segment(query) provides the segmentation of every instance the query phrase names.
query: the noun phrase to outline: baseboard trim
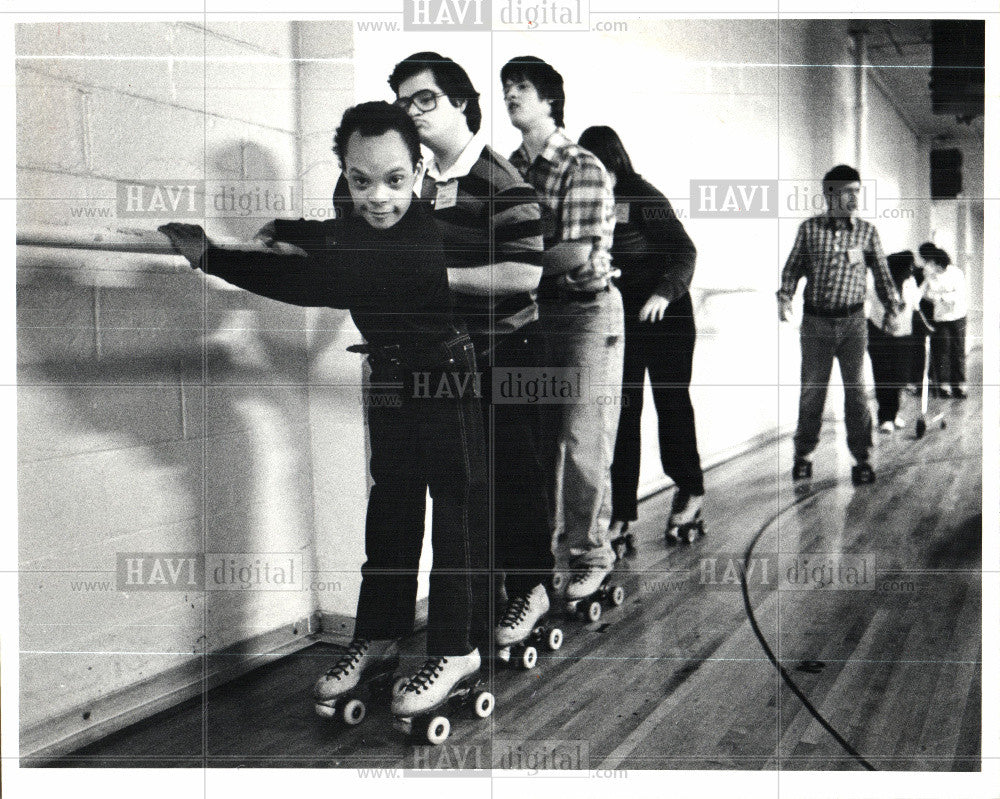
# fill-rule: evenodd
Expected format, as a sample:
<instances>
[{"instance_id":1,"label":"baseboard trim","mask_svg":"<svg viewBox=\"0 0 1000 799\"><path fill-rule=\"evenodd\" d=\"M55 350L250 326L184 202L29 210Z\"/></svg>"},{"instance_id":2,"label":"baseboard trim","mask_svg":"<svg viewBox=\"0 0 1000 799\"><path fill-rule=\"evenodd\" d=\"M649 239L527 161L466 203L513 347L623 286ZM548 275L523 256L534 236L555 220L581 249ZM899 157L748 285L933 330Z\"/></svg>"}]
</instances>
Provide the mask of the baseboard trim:
<instances>
[{"instance_id":1,"label":"baseboard trim","mask_svg":"<svg viewBox=\"0 0 1000 799\"><path fill-rule=\"evenodd\" d=\"M21 767L46 767L51 761L241 676L271 661L295 652L314 643L320 620L318 614L252 637L217 652L208 653L143 681L57 715L22 731L20 737ZM209 661L203 665L203 656Z\"/></svg>"}]
</instances>

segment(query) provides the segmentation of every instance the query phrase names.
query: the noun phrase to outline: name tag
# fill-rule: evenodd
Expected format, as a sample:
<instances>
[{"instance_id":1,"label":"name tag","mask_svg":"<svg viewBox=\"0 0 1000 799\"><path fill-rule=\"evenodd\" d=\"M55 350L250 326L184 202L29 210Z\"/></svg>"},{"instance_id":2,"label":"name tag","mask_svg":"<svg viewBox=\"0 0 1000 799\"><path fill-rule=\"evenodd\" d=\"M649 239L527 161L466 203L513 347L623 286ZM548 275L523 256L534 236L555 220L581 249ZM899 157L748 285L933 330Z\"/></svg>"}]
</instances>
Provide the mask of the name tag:
<instances>
[{"instance_id":1,"label":"name tag","mask_svg":"<svg viewBox=\"0 0 1000 799\"><path fill-rule=\"evenodd\" d=\"M847 257L848 263L853 265L860 264L864 262L862 247L851 247L847 249Z\"/></svg>"},{"instance_id":2,"label":"name tag","mask_svg":"<svg viewBox=\"0 0 1000 799\"><path fill-rule=\"evenodd\" d=\"M615 215L617 223L628 223L630 216L630 203L615 203Z\"/></svg>"},{"instance_id":3,"label":"name tag","mask_svg":"<svg viewBox=\"0 0 1000 799\"><path fill-rule=\"evenodd\" d=\"M437 184L437 190L434 203L435 210L441 210L453 207L457 204L458 190L458 181L454 180L444 184Z\"/></svg>"}]
</instances>

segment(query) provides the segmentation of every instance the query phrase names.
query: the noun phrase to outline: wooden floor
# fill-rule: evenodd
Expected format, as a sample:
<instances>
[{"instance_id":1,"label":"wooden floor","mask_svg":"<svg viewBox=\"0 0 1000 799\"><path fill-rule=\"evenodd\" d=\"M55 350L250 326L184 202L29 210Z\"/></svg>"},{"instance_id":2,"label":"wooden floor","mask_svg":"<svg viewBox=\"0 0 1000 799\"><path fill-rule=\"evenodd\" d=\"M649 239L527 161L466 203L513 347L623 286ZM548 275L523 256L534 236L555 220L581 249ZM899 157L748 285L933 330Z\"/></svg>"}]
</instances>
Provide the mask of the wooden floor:
<instances>
[{"instance_id":1,"label":"wooden floor","mask_svg":"<svg viewBox=\"0 0 1000 799\"><path fill-rule=\"evenodd\" d=\"M312 681L335 659L338 649L322 642L64 758L56 766L441 767L515 765L512 752L534 757L590 769L863 769L862 759L878 770L959 771L980 769L982 445L980 394L966 400L946 402L948 428L933 427L920 441L914 435L915 400L907 395L903 411L912 425L890 437L876 433L878 483L854 489L842 429L826 424L811 485L797 491L790 479L790 441L779 441L712 470L707 474L709 535L694 547L669 550L660 538L670 495L655 496L640 507L639 551L624 563L628 600L592 625L565 620L566 643L557 653L543 653L534 672L493 672L496 714L485 722L458 718L446 747L413 749L392 728L386 707L375 707L361 727L347 729L314 716L310 699ZM753 539L746 595L760 633L802 695L858 755L851 755L807 710L767 656L750 623L738 574ZM804 583L808 568L820 576L836 573L838 583L820 589Z\"/></svg>"}]
</instances>

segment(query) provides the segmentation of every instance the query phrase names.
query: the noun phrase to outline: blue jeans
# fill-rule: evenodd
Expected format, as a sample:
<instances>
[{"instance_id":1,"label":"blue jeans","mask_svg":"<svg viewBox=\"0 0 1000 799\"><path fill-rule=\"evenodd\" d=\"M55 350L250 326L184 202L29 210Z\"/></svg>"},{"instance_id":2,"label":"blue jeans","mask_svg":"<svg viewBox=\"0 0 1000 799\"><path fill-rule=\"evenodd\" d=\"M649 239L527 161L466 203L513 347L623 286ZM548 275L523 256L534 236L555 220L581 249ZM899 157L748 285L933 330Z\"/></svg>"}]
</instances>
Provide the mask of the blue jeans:
<instances>
[{"instance_id":1,"label":"blue jeans","mask_svg":"<svg viewBox=\"0 0 1000 799\"><path fill-rule=\"evenodd\" d=\"M550 502L551 525L555 541L565 540L573 565L592 564L609 567L616 559L608 541L607 531L611 518L611 468L619 418L624 346L624 323L622 301L619 291L613 285L609 291L579 299L570 296L540 302L538 329L543 351L542 369L566 370L565 374L580 373L589 390L581 398L562 404L540 404L540 449Z\"/></svg>"},{"instance_id":2,"label":"blue jeans","mask_svg":"<svg viewBox=\"0 0 1000 799\"><path fill-rule=\"evenodd\" d=\"M797 429L794 436L795 456L804 458L814 451L818 443L829 380L834 357L838 360L845 394L844 410L848 448L857 462L867 462L872 444L872 424L864 384L864 360L867 343L867 321L862 311L842 318L827 318L804 314L800 331L802 359L801 364L801 388Z\"/></svg>"}]
</instances>

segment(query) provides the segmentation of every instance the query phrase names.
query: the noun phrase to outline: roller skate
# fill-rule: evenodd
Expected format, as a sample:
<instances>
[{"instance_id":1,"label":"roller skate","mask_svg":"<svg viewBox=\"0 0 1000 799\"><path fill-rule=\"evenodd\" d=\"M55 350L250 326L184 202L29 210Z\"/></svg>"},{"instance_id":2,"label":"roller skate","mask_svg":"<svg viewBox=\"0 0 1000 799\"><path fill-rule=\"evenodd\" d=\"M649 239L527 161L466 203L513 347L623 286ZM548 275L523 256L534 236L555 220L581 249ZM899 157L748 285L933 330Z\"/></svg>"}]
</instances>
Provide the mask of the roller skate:
<instances>
[{"instance_id":1,"label":"roller skate","mask_svg":"<svg viewBox=\"0 0 1000 799\"><path fill-rule=\"evenodd\" d=\"M618 522L612 524L612 526L609 530L609 535L615 535L611 539L610 543L615 552L616 558L620 560L627 556L634 554L635 550L635 543L633 534L628 532L629 525L629 521L622 521L620 528L616 530L615 526Z\"/></svg>"},{"instance_id":2,"label":"roller skate","mask_svg":"<svg viewBox=\"0 0 1000 799\"><path fill-rule=\"evenodd\" d=\"M549 651L556 651L562 646L563 636L562 630L542 622L550 607L548 595L544 586L540 583L526 595L519 595L510 600L495 632L498 659L512 666L530 670L536 665L538 656L538 645L544 643Z\"/></svg>"},{"instance_id":3,"label":"roller skate","mask_svg":"<svg viewBox=\"0 0 1000 799\"><path fill-rule=\"evenodd\" d=\"M601 617L604 604L616 607L621 606L625 599L625 588L616 582L611 568L593 564L584 566L576 570L570 579L566 591L567 611L575 614L591 622L597 622Z\"/></svg>"},{"instance_id":4,"label":"roller skate","mask_svg":"<svg viewBox=\"0 0 1000 799\"><path fill-rule=\"evenodd\" d=\"M386 694L400 692L406 682L405 678L394 678L394 673L399 661L399 652L395 641L386 640L378 641L354 639L350 644L346 653L314 685L315 712L323 718L338 718L349 726L359 725L367 713L366 700Z\"/></svg>"},{"instance_id":5,"label":"roller skate","mask_svg":"<svg viewBox=\"0 0 1000 799\"><path fill-rule=\"evenodd\" d=\"M683 543L692 544L701 536L705 535L705 528L701 513L703 495L692 495L678 488L673 498L670 517L664 534L667 544L672 545Z\"/></svg>"},{"instance_id":6,"label":"roller skate","mask_svg":"<svg viewBox=\"0 0 1000 799\"><path fill-rule=\"evenodd\" d=\"M442 744L450 735L451 723L448 717L450 711L457 706L467 709L474 718L484 719L491 715L496 701L479 674L481 662L479 652L477 648L465 656L429 657L423 665L406 683L404 688L393 696L391 710L395 718L393 726L413 741L424 740L434 745Z\"/></svg>"},{"instance_id":7,"label":"roller skate","mask_svg":"<svg viewBox=\"0 0 1000 799\"><path fill-rule=\"evenodd\" d=\"M852 467L851 475L852 483L856 485L870 484L875 482L876 476L868 461L858 463Z\"/></svg>"}]
</instances>

